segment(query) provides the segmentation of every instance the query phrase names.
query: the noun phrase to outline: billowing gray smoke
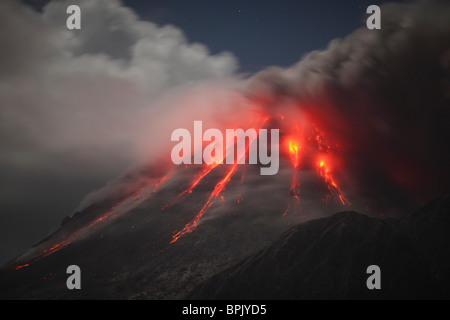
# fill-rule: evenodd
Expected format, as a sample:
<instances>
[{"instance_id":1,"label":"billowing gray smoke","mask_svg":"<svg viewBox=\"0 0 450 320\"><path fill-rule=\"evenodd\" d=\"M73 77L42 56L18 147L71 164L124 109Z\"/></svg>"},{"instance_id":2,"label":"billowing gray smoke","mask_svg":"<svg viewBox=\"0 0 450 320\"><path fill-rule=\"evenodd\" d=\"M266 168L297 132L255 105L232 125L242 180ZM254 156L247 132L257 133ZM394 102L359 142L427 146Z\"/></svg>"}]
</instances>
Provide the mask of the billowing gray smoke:
<instances>
[{"instance_id":1,"label":"billowing gray smoke","mask_svg":"<svg viewBox=\"0 0 450 320\"><path fill-rule=\"evenodd\" d=\"M250 102L242 104L237 96L227 102L240 105L241 111L256 107L275 118L281 112L295 118L304 116L322 131L330 144L340 146L339 158L343 181L356 209L368 207L386 213L405 212L436 196L450 192L449 188L450 170L450 152L447 146L449 140L450 104L450 3L443 1L424 1L413 4L389 4L382 7L382 30L358 29L346 38L333 40L326 50L312 52L295 65L286 69L275 67L260 72L237 87ZM303 194L307 194L306 189L314 189L312 173L314 169L306 164L303 169L307 173L302 177ZM291 129L281 122L274 122L273 126L280 129L283 134ZM222 110L215 112L225 118L226 111ZM278 179L286 179L286 174L280 174ZM231 118L240 119L235 115Z\"/></svg>"},{"instance_id":2,"label":"billowing gray smoke","mask_svg":"<svg viewBox=\"0 0 450 320\"><path fill-rule=\"evenodd\" d=\"M210 82L232 76L237 68L237 61L231 53L210 54L206 46L189 42L181 30L174 26L162 26L140 19L136 13L118 0L88 0L76 1L82 8L82 28L79 32L66 29L66 9L74 1L35 1L46 4L39 12L25 5L26 1L2 0L0 4L0 128L0 229L1 236L0 261L15 254L57 227L63 217L75 209L80 201L90 190L101 187L108 180L120 174L131 164L155 155L158 143L169 141L162 133L146 135L147 130L160 123L153 113L155 100L167 91L180 86L192 86L197 83ZM189 110L189 105L184 105L185 109L174 113L178 119L188 112L193 116L207 112ZM137 151L137 145L145 146L146 153Z\"/></svg>"},{"instance_id":3,"label":"billowing gray smoke","mask_svg":"<svg viewBox=\"0 0 450 320\"><path fill-rule=\"evenodd\" d=\"M346 151L343 155L344 167L352 185L360 196L371 199L380 205L386 200L385 206L426 201L435 196L449 192L450 168L450 151L447 146L450 138L450 5L447 1L422 1L414 4L389 4L382 7L382 29L378 30L359 29L344 39L337 39L331 42L326 50L313 52L289 69L272 68L259 73L252 80L248 93L275 113L278 105L289 101L301 109L326 132L327 137L344 146Z\"/></svg>"}]
</instances>

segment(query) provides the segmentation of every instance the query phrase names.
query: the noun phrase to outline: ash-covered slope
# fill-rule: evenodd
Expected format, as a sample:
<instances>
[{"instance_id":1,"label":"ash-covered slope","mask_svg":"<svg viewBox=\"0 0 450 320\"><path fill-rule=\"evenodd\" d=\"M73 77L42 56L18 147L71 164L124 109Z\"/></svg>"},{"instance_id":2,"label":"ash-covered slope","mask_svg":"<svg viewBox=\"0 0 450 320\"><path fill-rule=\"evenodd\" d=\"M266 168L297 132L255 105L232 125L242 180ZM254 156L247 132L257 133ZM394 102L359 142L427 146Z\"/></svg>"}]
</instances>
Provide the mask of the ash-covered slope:
<instances>
[{"instance_id":1,"label":"ash-covered slope","mask_svg":"<svg viewBox=\"0 0 450 320\"><path fill-rule=\"evenodd\" d=\"M195 231L187 233L171 244L174 232L181 230L203 207L217 182L221 180L229 168L225 166L216 168L189 193L184 194L182 201L162 209L188 187L192 180L192 168L177 170L168 182L160 184L158 178L155 185L159 185L159 189L149 187L136 196L129 192L123 197L93 205L65 220L59 229L29 250L0 269L0 299L175 299L183 297L201 282L267 245L300 219L295 214L283 216L284 207L274 210L275 199L285 204L289 197L284 186L271 186L270 194L263 193L255 186L248 188L242 184L242 177L239 173L232 177L219 197L209 207L204 219ZM68 290L66 286L66 270L69 265L78 265L81 270L81 290ZM246 179L259 178L249 173ZM120 211L131 207L136 201L138 205L128 210Z\"/></svg>"},{"instance_id":2,"label":"ash-covered slope","mask_svg":"<svg viewBox=\"0 0 450 320\"><path fill-rule=\"evenodd\" d=\"M353 212L342 212L329 217L300 224L287 231L283 236L268 247L250 256L236 265L216 275L193 290L187 297L193 299L417 299L450 298L450 195L434 200L412 214L401 219L380 219L372 218ZM378 265L381 269L381 290L368 290L365 282L369 276L366 272L368 265Z\"/></svg>"},{"instance_id":3,"label":"ash-covered slope","mask_svg":"<svg viewBox=\"0 0 450 320\"><path fill-rule=\"evenodd\" d=\"M212 167L186 167L160 174L152 170L130 174L92 196L100 199L63 222L58 230L0 269L0 299L178 299L188 296L192 298L288 298L385 297L440 297L449 280L448 246L448 198L429 204L412 216L399 220L382 220L348 212L298 225L271 246L266 247L292 226L309 219L324 217L347 206L337 200L323 203L321 196L328 186L310 183L302 189L301 213L294 203L296 194L290 192L290 171L285 171L276 176L260 176L257 167L216 166ZM378 264L382 269L383 289L368 296L365 287L366 269L369 264ZM70 290L66 287L67 269L71 264L81 267L81 290ZM260 252L234 267L237 263L255 252Z\"/></svg>"}]
</instances>

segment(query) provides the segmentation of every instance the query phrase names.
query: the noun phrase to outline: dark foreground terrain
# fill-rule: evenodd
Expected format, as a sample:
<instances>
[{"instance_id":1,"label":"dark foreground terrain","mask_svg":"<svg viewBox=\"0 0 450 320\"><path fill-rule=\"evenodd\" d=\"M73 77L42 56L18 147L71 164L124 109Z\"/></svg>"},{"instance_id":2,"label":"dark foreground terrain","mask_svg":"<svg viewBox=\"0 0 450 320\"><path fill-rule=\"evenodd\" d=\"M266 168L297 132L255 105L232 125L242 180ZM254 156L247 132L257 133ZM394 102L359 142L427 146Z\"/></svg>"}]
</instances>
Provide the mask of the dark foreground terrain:
<instances>
[{"instance_id":1,"label":"dark foreground terrain","mask_svg":"<svg viewBox=\"0 0 450 320\"><path fill-rule=\"evenodd\" d=\"M283 236L268 247L250 256L234 266L216 275L200 285L189 294L190 299L450 299L450 196L445 196L434 200L412 214L401 219L375 219L353 212L342 212L329 217L300 224L287 231ZM366 281L369 276L366 272L367 267L374 264L381 268L381 290L367 290Z\"/></svg>"},{"instance_id":2,"label":"dark foreground terrain","mask_svg":"<svg viewBox=\"0 0 450 320\"><path fill-rule=\"evenodd\" d=\"M46 257L34 257L28 266L16 270L19 260L10 262L0 269L0 299L264 299L450 299L450 195L435 199L415 212L402 218L379 219L353 212L343 212L327 217L289 226L286 220L276 220L266 212L247 213L245 222L232 215L225 215L211 223L204 223L201 228L172 245L168 245L173 231L181 225L181 216L174 214L173 220L167 220L167 213L149 215L160 207L159 203L147 204L145 208L135 209L132 215L120 219ZM68 290L66 286L66 267L72 264L80 265L82 273L82 290ZM369 290L366 286L367 275L366 270L369 265L378 265L381 269L381 290ZM82 222L82 217L74 217L60 228L63 230ZM49 242L60 237L55 234L44 240ZM245 224L245 232L235 232Z\"/></svg>"}]
</instances>

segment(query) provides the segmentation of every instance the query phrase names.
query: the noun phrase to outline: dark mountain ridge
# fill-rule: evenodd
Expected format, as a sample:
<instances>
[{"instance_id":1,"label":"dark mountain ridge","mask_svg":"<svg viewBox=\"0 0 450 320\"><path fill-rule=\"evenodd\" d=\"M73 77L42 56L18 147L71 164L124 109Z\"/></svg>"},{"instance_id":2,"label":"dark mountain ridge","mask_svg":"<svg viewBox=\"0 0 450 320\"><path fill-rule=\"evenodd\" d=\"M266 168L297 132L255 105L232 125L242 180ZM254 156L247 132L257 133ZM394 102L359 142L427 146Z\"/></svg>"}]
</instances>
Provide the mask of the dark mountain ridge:
<instances>
[{"instance_id":1,"label":"dark mountain ridge","mask_svg":"<svg viewBox=\"0 0 450 320\"><path fill-rule=\"evenodd\" d=\"M201 190L210 190L215 181L206 181L198 186L198 191L190 196L191 200L160 211L167 198L173 199L181 190L165 187L131 211L80 236L60 250L44 257L38 255L44 249L98 219L109 205L91 207L64 221L61 228L17 259L0 268L0 299L180 299L184 298L197 299L329 299L448 298L450 285L449 236L450 196L438 198L406 217L385 219L375 218L353 212L343 212L327 217L298 224L265 204L274 200L264 195L256 202L254 193L241 200L235 212L215 216L202 223L200 228L169 245L174 230L178 230L197 213L208 194ZM66 267L73 264L79 265L82 271L82 290L68 290L66 286ZM366 289L367 265L379 264L382 274L382 290L371 290ZM222 207L219 203L209 209L220 213ZM15 269L18 262L31 264L26 267ZM240 186L238 177L229 184ZM272 192L274 198L281 199L279 194Z\"/></svg>"},{"instance_id":2,"label":"dark mountain ridge","mask_svg":"<svg viewBox=\"0 0 450 320\"><path fill-rule=\"evenodd\" d=\"M191 299L450 299L450 196L444 196L430 202L412 214L400 219L382 219L372 218L353 212L342 212L329 217L306 222L289 229L281 237L266 248L250 256L234 266L214 276L194 289L187 297ZM370 276L366 271L369 265L378 265L381 270L381 290L369 290L366 285L366 280Z\"/></svg>"}]
</instances>

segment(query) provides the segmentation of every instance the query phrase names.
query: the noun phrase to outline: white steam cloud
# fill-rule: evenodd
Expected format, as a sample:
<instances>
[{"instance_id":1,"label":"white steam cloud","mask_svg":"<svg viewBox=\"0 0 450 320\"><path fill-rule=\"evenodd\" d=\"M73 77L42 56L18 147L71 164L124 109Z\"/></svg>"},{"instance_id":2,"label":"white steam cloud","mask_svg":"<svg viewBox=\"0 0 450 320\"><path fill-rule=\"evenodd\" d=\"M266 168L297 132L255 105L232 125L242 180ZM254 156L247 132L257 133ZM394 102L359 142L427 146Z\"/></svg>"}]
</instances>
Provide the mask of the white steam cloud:
<instances>
[{"instance_id":1,"label":"white steam cloud","mask_svg":"<svg viewBox=\"0 0 450 320\"><path fill-rule=\"evenodd\" d=\"M70 30L66 28L67 8L74 1L50 1L40 13L14 0L1 0L0 5L0 93L0 188L2 196L1 210L2 244L10 244L17 238L6 230L22 229L24 220L30 224L30 231L37 239L42 237L42 228L50 230L57 226L62 217L75 208L88 188L96 188L118 175L142 157L155 156L146 150L158 139L158 131L151 128L159 125L154 113L162 108L155 106L156 100L169 91L180 86L196 86L201 83L217 81L234 75L238 66L236 58L230 53L210 54L206 46L188 41L181 30L171 25L161 26L142 20L130 9L117 0L82 0L76 2L82 9L82 30ZM183 112L172 110L174 118L180 117ZM189 105L178 106L188 115ZM7 245L3 250L8 251L11 245Z\"/></svg>"}]
</instances>

